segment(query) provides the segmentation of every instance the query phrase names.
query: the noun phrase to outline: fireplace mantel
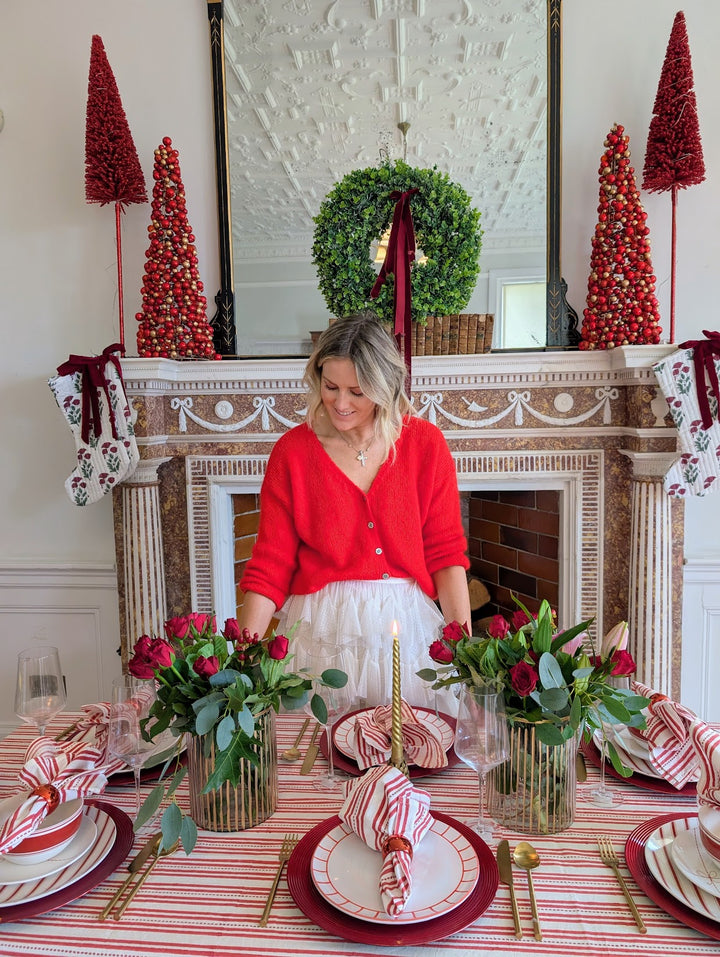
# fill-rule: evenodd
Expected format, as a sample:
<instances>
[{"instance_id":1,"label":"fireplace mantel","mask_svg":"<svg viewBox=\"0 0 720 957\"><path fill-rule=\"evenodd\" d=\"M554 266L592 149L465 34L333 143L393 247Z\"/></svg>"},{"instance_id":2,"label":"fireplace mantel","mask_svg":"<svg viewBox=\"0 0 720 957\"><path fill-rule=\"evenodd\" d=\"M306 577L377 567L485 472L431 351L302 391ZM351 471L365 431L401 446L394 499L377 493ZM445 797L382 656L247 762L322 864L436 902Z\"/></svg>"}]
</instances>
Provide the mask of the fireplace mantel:
<instances>
[{"instance_id":1,"label":"fireplace mantel","mask_svg":"<svg viewBox=\"0 0 720 957\"><path fill-rule=\"evenodd\" d=\"M671 690L679 681L683 504L662 491L662 476L676 457L676 433L651 367L675 349L671 346L635 346L600 352L538 352L413 358L412 393L416 413L439 425L456 460L460 488L536 481L568 489L579 518L571 580L576 584L565 614L597 615L598 627L628 618L646 683ZM116 535L124 641L134 641L139 634L160 631L168 614L216 610L219 587L213 553L226 546L212 527L213 490L229 485L259 488L270 448L282 433L305 420L304 359L234 360L217 362L127 358L122 363L126 389L137 413L136 432L142 460L135 474L115 491Z\"/></svg>"}]
</instances>

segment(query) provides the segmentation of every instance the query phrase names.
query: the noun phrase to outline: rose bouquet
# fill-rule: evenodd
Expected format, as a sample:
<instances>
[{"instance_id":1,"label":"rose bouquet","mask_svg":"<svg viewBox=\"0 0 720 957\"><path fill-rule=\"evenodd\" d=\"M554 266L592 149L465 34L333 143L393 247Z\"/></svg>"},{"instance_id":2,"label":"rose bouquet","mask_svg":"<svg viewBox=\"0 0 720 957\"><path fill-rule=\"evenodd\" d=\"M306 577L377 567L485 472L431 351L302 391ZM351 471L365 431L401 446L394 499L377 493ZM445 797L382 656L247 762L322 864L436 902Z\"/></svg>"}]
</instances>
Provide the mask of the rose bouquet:
<instances>
[{"instance_id":1,"label":"rose bouquet","mask_svg":"<svg viewBox=\"0 0 720 957\"><path fill-rule=\"evenodd\" d=\"M323 725L327 720L327 708L320 694L312 693L314 683L339 688L347 683L347 675L331 668L318 677L286 670L291 659L290 644L294 627L286 636L273 633L267 639L240 629L236 619L227 619L221 633L217 634L215 615L193 613L165 621L165 637L142 636L135 644L127 669L138 678L155 678L157 698L143 732L150 740L168 730L181 741L183 734L204 738L208 746L214 744L215 762L202 793L218 790L226 781L237 786L241 759L257 764L256 718L270 708L292 710L302 708L309 700L313 713ZM193 821L183 815L174 798L175 790L186 772L177 759L175 773L169 784L157 787L145 802L136 823L137 828L156 813L164 797L172 798L162 818L163 846L170 846L180 837L188 854L196 840L196 828Z\"/></svg>"},{"instance_id":2,"label":"rose bouquet","mask_svg":"<svg viewBox=\"0 0 720 957\"><path fill-rule=\"evenodd\" d=\"M588 631L592 618L563 631L558 630L555 614L546 600L542 602L535 617L516 599L519 606L509 623L502 615L493 616L485 636L471 636L457 621L445 626L441 637L431 644L428 654L440 667L418 671L419 676L440 688L459 683L494 686L503 692L507 715L511 725L520 720L537 724L536 734L546 745L559 745L580 730L590 734L604 723L622 724L638 728L645 726L642 710L649 704L648 700L619 685L614 679L634 673L636 665L627 649L628 624L620 622L605 637L597 654ZM615 753L612 762L622 767Z\"/></svg>"}]
</instances>

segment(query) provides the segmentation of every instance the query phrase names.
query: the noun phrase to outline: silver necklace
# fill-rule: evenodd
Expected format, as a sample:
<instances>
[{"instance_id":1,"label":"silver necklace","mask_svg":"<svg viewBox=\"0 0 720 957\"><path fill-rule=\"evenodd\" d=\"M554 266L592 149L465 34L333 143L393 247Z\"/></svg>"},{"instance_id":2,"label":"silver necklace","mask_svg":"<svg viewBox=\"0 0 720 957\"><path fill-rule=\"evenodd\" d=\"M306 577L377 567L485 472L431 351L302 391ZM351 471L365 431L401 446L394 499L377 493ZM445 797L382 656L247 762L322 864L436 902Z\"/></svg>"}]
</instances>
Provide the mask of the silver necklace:
<instances>
[{"instance_id":1,"label":"silver necklace","mask_svg":"<svg viewBox=\"0 0 720 957\"><path fill-rule=\"evenodd\" d=\"M374 435L365 449L357 449L346 439L342 433L338 432L339 436L346 445L352 450L357 453L356 458L360 463L362 467L366 467L366 454L376 439Z\"/></svg>"}]
</instances>

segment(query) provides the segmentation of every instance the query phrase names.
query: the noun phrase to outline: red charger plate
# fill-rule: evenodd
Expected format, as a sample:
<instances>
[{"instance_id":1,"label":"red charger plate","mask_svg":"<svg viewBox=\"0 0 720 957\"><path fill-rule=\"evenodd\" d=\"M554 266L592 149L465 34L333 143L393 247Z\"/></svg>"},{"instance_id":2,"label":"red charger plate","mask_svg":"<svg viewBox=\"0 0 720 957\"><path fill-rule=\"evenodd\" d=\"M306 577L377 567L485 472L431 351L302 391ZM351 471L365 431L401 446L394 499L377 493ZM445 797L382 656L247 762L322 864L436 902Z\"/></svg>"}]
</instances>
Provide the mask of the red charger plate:
<instances>
[{"instance_id":1,"label":"red charger plate","mask_svg":"<svg viewBox=\"0 0 720 957\"><path fill-rule=\"evenodd\" d=\"M338 749L333 742L333 761L335 768L353 776L358 776L362 774L356 762ZM438 774L446 768L423 768L412 764L409 769L409 777L413 779ZM327 730L323 730L319 742L320 752L328 759L328 749ZM452 745L447 752L448 763L445 767L451 767L460 763ZM454 732L456 725L456 719L444 713L439 713L438 716L450 726ZM344 716L343 720L350 718L366 709L357 709Z\"/></svg>"},{"instance_id":2,"label":"red charger plate","mask_svg":"<svg viewBox=\"0 0 720 957\"><path fill-rule=\"evenodd\" d=\"M652 778L634 771L630 777L626 778L618 773L610 762L606 762L605 772L607 776L615 779L650 791L680 795L696 795L697 789L697 783L693 781L688 783L681 789L676 788L666 780L659 778ZM600 753L593 741L582 740L580 747L586 760L597 768L601 768L601 758Z\"/></svg>"},{"instance_id":3,"label":"red charger plate","mask_svg":"<svg viewBox=\"0 0 720 957\"><path fill-rule=\"evenodd\" d=\"M685 813L673 813L658 816L640 825L628 836L625 847L625 861L637 885L664 911L686 925L705 934L713 939L720 940L720 923L698 913L685 905L664 889L652 874L645 858L645 844L652 833L661 826L674 820L696 817L697 811Z\"/></svg>"},{"instance_id":4,"label":"red charger plate","mask_svg":"<svg viewBox=\"0 0 720 957\"><path fill-rule=\"evenodd\" d=\"M458 907L444 915L414 924L393 925L368 922L345 914L326 901L315 887L310 871L313 853L321 839L342 821L337 815L322 822L307 833L294 850L287 866L288 885L293 899L302 912L322 928L340 938L359 943L389 946L400 946L422 944L442 939L460 931L477 920L487 909L495 898L499 881L497 865L490 849L484 841L467 826L447 815L431 810L434 818L453 827L471 843L479 859L480 872L477 884L471 894Z\"/></svg>"},{"instance_id":5,"label":"red charger plate","mask_svg":"<svg viewBox=\"0 0 720 957\"><path fill-rule=\"evenodd\" d=\"M132 821L124 811L106 802L97 800L85 800L85 806L94 806L101 810L113 820L116 828L115 842L106 857L92 870L77 881L47 896L23 903L0 908L0 924L31 918L57 909L76 900L98 885L116 869L125 859L133 844L134 838Z\"/></svg>"}]
</instances>

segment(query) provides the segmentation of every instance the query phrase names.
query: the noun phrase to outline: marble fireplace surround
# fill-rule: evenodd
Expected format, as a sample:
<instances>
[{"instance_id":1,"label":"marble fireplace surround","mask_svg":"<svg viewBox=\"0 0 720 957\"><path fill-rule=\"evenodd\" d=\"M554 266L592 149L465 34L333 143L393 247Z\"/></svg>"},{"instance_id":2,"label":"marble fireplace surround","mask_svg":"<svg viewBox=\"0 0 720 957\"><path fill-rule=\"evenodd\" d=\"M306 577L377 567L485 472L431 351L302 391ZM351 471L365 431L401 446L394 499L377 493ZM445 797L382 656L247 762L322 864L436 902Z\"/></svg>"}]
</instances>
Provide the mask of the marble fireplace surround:
<instances>
[{"instance_id":1,"label":"marble fireplace surround","mask_svg":"<svg viewBox=\"0 0 720 957\"><path fill-rule=\"evenodd\" d=\"M460 490L551 488L561 490L561 624L595 616L598 636L620 619L628 619L640 678L658 690L679 694L683 521L682 502L664 495L662 477L676 457L676 434L651 366L673 350L674 346L634 346L603 352L504 353L475 356L419 357L413 360L413 399L417 413L440 426L455 457ZM114 490L114 512L123 655L141 633L161 633L165 617L190 611L215 611L220 619L235 614L231 494L259 490L271 445L282 433L305 419L302 359L199 362L128 358L122 361L126 390L137 413L136 432L142 460L133 476Z\"/></svg>"}]
</instances>

